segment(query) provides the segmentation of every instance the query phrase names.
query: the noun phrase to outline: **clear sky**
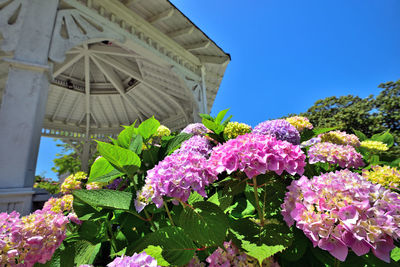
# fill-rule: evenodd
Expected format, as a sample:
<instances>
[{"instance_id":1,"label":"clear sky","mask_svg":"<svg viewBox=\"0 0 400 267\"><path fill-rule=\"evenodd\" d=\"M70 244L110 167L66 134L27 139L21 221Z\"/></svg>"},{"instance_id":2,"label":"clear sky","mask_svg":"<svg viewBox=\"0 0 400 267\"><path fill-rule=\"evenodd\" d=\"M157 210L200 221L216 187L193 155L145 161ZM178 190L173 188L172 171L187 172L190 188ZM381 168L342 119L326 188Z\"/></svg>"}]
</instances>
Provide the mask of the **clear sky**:
<instances>
[{"instance_id":1,"label":"clear sky","mask_svg":"<svg viewBox=\"0 0 400 267\"><path fill-rule=\"evenodd\" d=\"M232 60L228 66L212 109L213 114L228 107L235 121L244 122L254 126L259 122L293 113L299 113L307 110L316 100L330 96L338 96L351 94L363 97L380 92L377 86L381 83L400 79L400 0L250 0L246 1L234 0L171 0L175 5L225 51L231 54ZM52 160L58 151L52 139L42 138L36 173L55 178L55 174L50 170L53 164Z\"/></svg>"}]
</instances>

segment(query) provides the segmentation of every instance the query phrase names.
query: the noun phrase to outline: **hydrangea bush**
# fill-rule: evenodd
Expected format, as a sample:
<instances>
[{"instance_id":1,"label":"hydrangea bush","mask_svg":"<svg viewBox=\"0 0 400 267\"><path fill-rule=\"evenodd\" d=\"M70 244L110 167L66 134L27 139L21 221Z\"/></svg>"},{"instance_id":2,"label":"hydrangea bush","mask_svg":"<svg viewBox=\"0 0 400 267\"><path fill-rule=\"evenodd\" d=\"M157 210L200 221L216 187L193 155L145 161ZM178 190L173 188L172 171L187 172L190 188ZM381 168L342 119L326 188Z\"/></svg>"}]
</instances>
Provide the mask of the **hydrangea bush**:
<instances>
[{"instance_id":1,"label":"hydrangea bush","mask_svg":"<svg viewBox=\"0 0 400 267\"><path fill-rule=\"evenodd\" d=\"M362 132L347 133L333 129L315 129L305 117L296 117L262 122L253 129L244 123L230 122L225 110L214 117L201 113L202 123L190 124L182 132L172 133L153 118L127 127L111 143L98 142L98 150L101 156L94 163L88 175L81 173L70 176L61 187L64 195L49 200L42 210L22 219L17 213L0 213L0 246L0 263L7 266L129 266L312 266L375 266L396 265L400 257L399 241L400 231L399 159L390 159L383 153L396 145L389 131L367 138Z\"/></svg>"}]
</instances>

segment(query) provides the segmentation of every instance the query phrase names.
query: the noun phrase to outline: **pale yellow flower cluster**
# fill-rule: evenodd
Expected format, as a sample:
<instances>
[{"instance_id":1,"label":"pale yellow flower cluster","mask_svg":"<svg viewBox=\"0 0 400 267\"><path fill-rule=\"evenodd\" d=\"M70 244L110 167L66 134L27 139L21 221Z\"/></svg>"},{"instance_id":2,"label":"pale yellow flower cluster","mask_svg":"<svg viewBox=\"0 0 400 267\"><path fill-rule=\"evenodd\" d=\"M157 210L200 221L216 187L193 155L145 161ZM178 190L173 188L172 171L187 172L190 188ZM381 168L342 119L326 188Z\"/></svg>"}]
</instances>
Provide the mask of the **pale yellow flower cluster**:
<instances>
[{"instance_id":1,"label":"pale yellow flower cluster","mask_svg":"<svg viewBox=\"0 0 400 267\"><path fill-rule=\"evenodd\" d=\"M293 126L300 132L301 132L305 129L313 129L313 126L308 119L308 118L300 116L294 116L286 119L286 121L290 123Z\"/></svg>"},{"instance_id":2,"label":"pale yellow flower cluster","mask_svg":"<svg viewBox=\"0 0 400 267\"><path fill-rule=\"evenodd\" d=\"M76 173L71 175L67 177L61 186L61 190L60 191L64 194L69 194L74 190L83 188L81 186L81 181L87 179L87 174L84 172L78 172Z\"/></svg>"},{"instance_id":3,"label":"pale yellow flower cluster","mask_svg":"<svg viewBox=\"0 0 400 267\"><path fill-rule=\"evenodd\" d=\"M224 135L229 139L233 139L239 136L239 135L243 135L247 133L250 133L252 130L251 126L248 125L244 123L234 122L229 122L225 128L224 131Z\"/></svg>"},{"instance_id":4,"label":"pale yellow flower cluster","mask_svg":"<svg viewBox=\"0 0 400 267\"><path fill-rule=\"evenodd\" d=\"M364 178L365 178L374 183L380 184L385 187L391 187L389 188L399 187L400 183L400 172L397 168L388 166L374 166L368 171L369 170L364 170L362 174Z\"/></svg>"},{"instance_id":5,"label":"pale yellow flower cluster","mask_svg":"<svg viewBox=\"0 0 400 267\"><path fill-rule=\"evenodd\" d=\"M389 149L387 145L385 143L378 141L366 140L368 141L362 141L361 143L361 147L366 148L373 151L387 151Z\"/></svg>"}]
</instances>

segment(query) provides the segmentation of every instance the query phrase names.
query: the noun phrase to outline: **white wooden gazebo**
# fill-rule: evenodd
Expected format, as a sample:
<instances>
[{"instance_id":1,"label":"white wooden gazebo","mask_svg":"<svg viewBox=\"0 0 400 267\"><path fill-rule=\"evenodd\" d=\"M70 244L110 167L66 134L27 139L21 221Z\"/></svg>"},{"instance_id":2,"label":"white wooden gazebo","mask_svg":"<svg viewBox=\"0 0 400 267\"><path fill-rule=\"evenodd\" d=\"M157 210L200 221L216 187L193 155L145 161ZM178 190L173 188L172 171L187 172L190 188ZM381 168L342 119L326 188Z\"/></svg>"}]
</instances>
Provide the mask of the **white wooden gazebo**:
<instances>
[{"instance_id":1,"label":"white wooden gazebo","mask_svg":"<svg viewBox=\"0 0 400 267\"><path fill-rule=\"evenodd\" d=\"M121 126L144 120L153 115L172 130L177 130L192 122L199 120L198 113L209 113L230 57L171 3L166 0L0 0L0 104L0 211L18 210L23 213L29 213L33 193L32 188L39 144L41 136L63 138L71 142L83 142L83 168L87 168L87 160L90 154L91 138L101 139L115 135L121 131Z\"/></svg>"}]
</instances>

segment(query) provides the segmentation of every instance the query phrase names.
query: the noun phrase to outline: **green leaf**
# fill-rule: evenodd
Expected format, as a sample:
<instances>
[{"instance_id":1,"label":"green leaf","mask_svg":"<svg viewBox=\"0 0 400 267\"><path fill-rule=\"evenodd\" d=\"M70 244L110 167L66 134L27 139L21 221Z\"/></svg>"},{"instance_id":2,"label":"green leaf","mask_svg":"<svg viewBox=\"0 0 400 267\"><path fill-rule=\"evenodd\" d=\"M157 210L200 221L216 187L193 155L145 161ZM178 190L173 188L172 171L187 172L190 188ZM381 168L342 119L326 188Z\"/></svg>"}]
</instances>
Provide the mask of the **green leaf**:
<instances>
[{"instance_id":1,"label":"green leaf","mask_svg":"<svg viewBox=\"0 0 400 267\"><path fill-rule=\"evenodd\" d=\"M143 138L146 139L150 138L152 135L156 133L159 126L160 126L160 122L153 117L150 118L144 121L139 125L138 129L140 136L141 134Z\"/></svg>"},{"instance_id":2,"label":"green leaf","mask_svg":"<svg viewBox=\"0 0 400 267\"><path fill-rule=\"evenodd\" d=\"M106 229L104 225L104 221L102 222L90 220L86 221L85 220L79 228L78 232L81 239L88 241L93 245L107 240L106 231Z\"/></svg>"},{"instance_id":3,"label":"green leaf","mask_svg":"<svg viewBox=\"0 0 400 267\"><path fill-rule=\"evenodd\" d=\"M229 194L226 194L222 191L218 191L208 199L208 201L217 205L221 210L225 211L231 204L233 199L233 195Z\"/></svg>"},{"instance_id":4,"label":"green leaf","mask_svg":"<svg viewBox=\"0 0 400 267\"><path fill-rule=\"evenodd\" d=\"M179 222L179 226L183 228L187 235L200 244L204 246L219 245L224 241L228 227L229 223L226 216L222 210L216 205L210 202L203 201L201 202L197 202L193 204L193 207L187 206L185 207L180 216Z\"/></svg>"},{"instance_id":5,"label":"green leaf","mask_svg":"<svg viewBox=\"0 0 400 267\"><path fill-rule=\"evenodd\" d=\"M74 244L75 252L75 258L74 263L75 261L75 266L79 266L85 264L92 264L96 258L96 257L100 250L101 244L101 243L94 245L88 242L84 241L79 241Z\"/></svg>"},{"instance_id":6,"label":"green leaf","mask_svg":"<svg viewBox=\"0 0 400 267\"><path fill-rule=\"evenodd\" d=\"M162 266L170 266L170 264L163 258L162 253L163 250L162 249L160 246L156 246L150 245L144 250L148 256L149 255L152 256L157 261L157 265Z\"/></svg>"},{"instance_id":7,"label":"green leaf","mask_svg":"<svg viewBox=\"0 0 400 267\"><path fill-rule=\"evenodd\" d=\"M210 130L214 131L218 128L218 124L217 124L213 121L206 119L202 119L202 121L203 125L207 127Z\"/></svg>"},{"instance_id":8,"label":"green leaf","mask_svg":"<svg viewBox=\"0 0 400 267\"><path fill-rule=\"evenodd\" d=\"M212 121L215 119L213 117L208 114L199 114L200 117L204 119L207 119Z\"/></svg>"},{"instance_id":9,"label":"green leaf","mask_svg":"<svg viewBox=\"0 0 400 267\"><path fill-rule=\"evenodd\" d=\"M399 247L395 247L391 252L391 259L397 262L398 261L400 260L400 249Z\"/></svg>"},{"instance_id":10,"label":"green leaf","mask_svg":"<svg viewBox=\"0 0 400 267\"><path fill-rule=\"evenodd\" d=\"M132 193L120 191L111 190L103 189L98 190L73 190L73 196L88 204L94 207L100 207L114 209L128 210L132 210L133 205L133 201L135 197Z\"/></svg>"},{"instance_id":11,"label":"green leaf","mask_svg":"<svg viewBox=\"0 0 400 267\"><path fill-rule=\"evenodd\" d=\"M161 247L162 251L162 257L171 265L176 265L181 266L186 264L192 259L197 248L193 242L181 228L172 226L168 226L170 227L161 228L156 232L151 233L147 235L140 241L138 245L132 248L128 248L128 255L138 252L142 251L150 245L157 246Z\"/></svg>"},{"instance_id":12,"label":"green leaf","mask_svg":"<svg viewBox=\"0 0 400 267\"><path fill-rule=\"evenodd\" d=\"M216 117L214 121L217 125L221 124L222 121L226 114L229 110L230 109L227 109L220 111Z\"/></svg>"},{"instance_id":13,"label":"green leaf","mask_svg":"<svg viewBox=\"0 0 400 267\"><path fill-rule=\"evenodd\" d=\"M390 166L393 167L400 167L400 158L399 158L395 160L390 163Z\"/></svg>"},{"instance_id":14,"label":"green leaf","mask_svg":"<svg viewBox=\"0 0 400 267\"><path fill-rule=\"evenodd\" d=\"M164 151L165 149L165 153L162 154L167 155L169 155L170 154L178 148L179 148L182 143L183 142L191 138L192 136L191 134L181 133L169 140L168 141L164 146L165 146Z\"/></svg>"},{"instance_id":15,"label":"green leaf","mask_svg":"<svg viewBox=\"0 0 400 267\"><path fill-rule=\"evenodd\" d=\"M141 162L139 156L135 153L127 149L99 141L97 141L98 145L98 150L101 155L112 164L115 168L124 173L131 175L141 166Z\"/></svg>"},{"instance_id":16,"label":"green leaf","mask_svg":"<svg viewBox=\"0 0 400 267\"><path fill-rule=\"evenodd\" d=\"M134 152L139 155L141 153L143 146L143 137L140 135L136 135L133 139L129 146L129 150L133 151Z\"/></svg>"},{"instance_id":17,"label":"green leaf","mask_svg":"<svg viewBox=\"0 0 400 267\"><path fill-rule=\"evenodd\" d=\"M371 140L375 141L379 141L386 144L389 147L393 146L394 142L394 139L392 133L391 135L388 129L387 131L382 133L376 134L371 137Z\"/></svg>"},{"instance_id":18,"label":"green leaf","mask_svg":"<svg viewBox=\"0 0 400 267\"><path fill-rule=\"evenodd\" d=\"M317 128L313 130L314 134L314 136L316 136L323 133L335 130L338 128L336 127L332 127L328 128Z\"/></svg>"},{"instance_id":19,"label":"green leaf","mask_svg":"<svg viewBox=\"0 0 400 267\"><path fill-rule=\"evenodd\" d=\"M135 127L136 121L130 126L126 126L124 130L119 133L117 140L118 138L118 143L121 147L126 148L128 148L130 144L135 131Z\"/></svg>"},{"instance_id":20,"label":"green leaf","mask_svg":"<svg viewBox=\"0 0 400 267\"><path fill-rule=\"evenodd\" d=\"M281 257L285 259L286 260L293 262L298 261L305 253L308 247L310 242L309 241L305 236L303 232L297 229L295 229L295 236L292 245L282 253Z\"/></svg>"},{"instance_id":21,"label":"green leaf","mask_svg":"<svg viewBox=\"0 0 400 267\"><path fill-rule=\"evenodd\" d=\"M271 220L270 223L263 227L252 220L248 219L243 219L235 220L230 223L230 231L240 243L241 248L249 252L248 254L253 257L257 258L260 263L266 258L269 257L278 252L282 251L291 245L293 236L288 227L282 223L275 220L275 222Z\"/></svg>"},{"instance_id":22,"label":"green leaf","mask_svg":"<svg viewBox=\"0 0 400 267\"><path fill-rule=\"evenodd\" d=\"M93 164L90 171L90 175L88 181L89 182L108 182L114 179L123 175L122 173L117 170L103 157L101 157L96 160Z\"/></svg>"},{"instance_id":23,"label":"green leaf","mask_svg":"<svg viewBox=\"0 0 400 267\"><path fill-rule=\"evenodd\" d=\"M279 252L284 251L285 247L281 245L269 246L264 244L258 245L255 244L247 241L246 240L243 244L242 242L242 248L246 250L248 255L257 259L261 267L262 263L265 259L270 257Z\"/></svg>"},{"instance_id":24,"label":"green leaf","mask_svg":"<svg viewBox=\"0 0 400 267\"><path fill-rule=\"evenodd\" d=\"M360 141L364 141L368 139L367 136L360 131L353 129L353 131L357 137L358 137Z\"/></svg>"},{"instance_id":25,"label":"green leaf","mask_svg":"<svg viewBox=\"0 0 400 267\"><path fill-rule=\"evenodd\" d=\"M193 203L197 202L202 201L204 200L203 196L202 196L198 193L196 191L192 191L188 199L188 204L192 205Z\"/></svg>"}]
</instances>

